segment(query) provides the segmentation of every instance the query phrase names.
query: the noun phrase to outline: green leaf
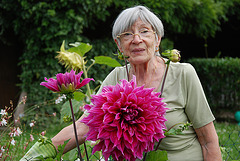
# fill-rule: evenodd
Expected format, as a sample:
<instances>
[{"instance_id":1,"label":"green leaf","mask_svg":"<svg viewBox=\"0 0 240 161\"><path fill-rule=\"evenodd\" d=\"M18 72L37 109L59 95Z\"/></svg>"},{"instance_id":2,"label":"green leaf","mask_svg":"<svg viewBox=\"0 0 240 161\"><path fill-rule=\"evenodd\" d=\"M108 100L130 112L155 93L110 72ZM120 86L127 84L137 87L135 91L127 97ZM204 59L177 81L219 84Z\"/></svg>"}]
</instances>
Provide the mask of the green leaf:
<instances>
[{"instance_id":1,"label":"green leaf","mask_svg":"<svg viewBox=\"0 0 240 161\"><path fill-rule=\"evenodd\" d=\"M73 47L67 50L69 52L74 52L78 54L82 57L89 51L92 49L92 45L85 43L76 42L72 44L68 44L75 47Z\"/></svg>"},{"instance_id":2,"label":"green leaf","mask_svg":"<svg viewBox=\"0 0 240 161\"><path fill-rule=\"evenodd\" d=\"M74 99L78 101L84 101L82 100L86 97L84 93L78 91L73 93L74 95Z\"/></svg>"},{"instance_id":3,"label":"green leaf","mask_svg":"<svg viewBox=\"0 0 240 161\"><path fill-rule=\"evenodd\" d=\"M71 112L70 105L69 101L66 101L63 105L61 111L60 110L61 118L61 122L63 121L63 117L66 116L71 116L72 118ZM82 106L83 106L83 101L78 101L74 99L73 98L72 102L74 114L78 112L79 111L79 107Z\"/></svg>"},{"instance_id":4,"label":"green leaf","mask_svg":"<svg viewBox=\"0 0 240 161\"><path fill-rule=\"evenodd\" d=\"M58 145L58 153L56 157L57 161L61 161L61 158L63 154L64 149L66 145L70 140L69 138L68 140L64 141L64 143L65 144L61 145L62 144Z\"/></svg>"},{"instance_id":5,"label":"green leaf","mask_svg":"<svg viewBox=\"0 0 240 161\"><path fill-rule=\"evenodd\" d=\"M117 60L110 58L112 57L104 56L96 56L95 58L94 56L95 62L95 63L100 64L109 65L107 66L116 67L121 66L121 65Z\"/></svg>"},{"instance_id":6,"label":"green leaf","mask_svg":"<svg viewBox=\"0 0 240 161\"><path fill-rule=\"evenodd\" d=\"M147 153L146 160L147 161L167 161L168 160L167 153L166 151L156 150L158 151L152 151Z\"/></svg>"}]
</instances>

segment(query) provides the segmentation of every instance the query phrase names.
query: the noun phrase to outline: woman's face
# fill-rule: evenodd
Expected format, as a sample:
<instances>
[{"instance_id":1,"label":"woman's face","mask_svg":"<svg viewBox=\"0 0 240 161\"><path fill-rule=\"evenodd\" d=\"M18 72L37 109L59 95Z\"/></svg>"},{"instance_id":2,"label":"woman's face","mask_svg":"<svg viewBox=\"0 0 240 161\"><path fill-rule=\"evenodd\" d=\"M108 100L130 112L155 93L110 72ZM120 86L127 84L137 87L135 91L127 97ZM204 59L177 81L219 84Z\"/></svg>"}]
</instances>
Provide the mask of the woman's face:
<instances>
[{"instance_id":1,"label":"woman's face","mask_svg":"<svg viewBox=\"0 0 240 161\"><path fill-rule=\"evenodd\" d=\"M157 42L156 35L153 30L151 25L148 23L143 22L141 19L139 19L125 32L130 32L134 34L135 35L130 36L130 39L127 39L123 37L125 36L120 36L120 44L116 39L115 41L117 44L119 49L125 56L129 56L128 61L133 64L140 64L148 62L154 56L156 48L157 47L159 46L161 38L159 36Z\"/></svg>"}]
</instances>

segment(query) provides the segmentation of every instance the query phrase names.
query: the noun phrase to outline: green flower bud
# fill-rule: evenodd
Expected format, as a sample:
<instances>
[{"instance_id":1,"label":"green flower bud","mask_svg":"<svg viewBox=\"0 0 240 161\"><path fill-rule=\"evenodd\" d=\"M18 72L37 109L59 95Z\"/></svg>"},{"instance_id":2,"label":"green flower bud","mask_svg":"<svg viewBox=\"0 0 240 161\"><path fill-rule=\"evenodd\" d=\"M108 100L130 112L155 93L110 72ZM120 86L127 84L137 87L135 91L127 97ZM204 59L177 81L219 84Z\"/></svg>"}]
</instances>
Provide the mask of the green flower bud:
<instances>
[{"instance_id":1,"label":"green flower bud","mask_svg":"<svg viewBox=\"0 0 240 161\"><path fill-rule=\"evenodd\" d=\"M123 53L121 53L118 49L115 55L113 52L113 55L118 56L118 59L123 60L126 58L127 59L130 57L128 56L124 56Z\"/></svg>"},{"instance_id":2,"label":"green flower bud","mask_svg":"<svg viewBox=\"0 0 240 161\"><path fill-rule=\"evenodd\" d=\"M168 58L170 61L175 62L179 62L181 58L180 51L176 50L178 49L175 49L171 50L167 50L162 53L163 56Z\"/></svg>"},{"instance_id":3,"label":"green flower bud","mask_svg":"<svg viewBox=\"0 0 240 161\"><path fill-rule=\"evenodd\" d=\"M180 51L179 51L175 49L171 50L171 53L169 59L173 62L179 62L181 58Z\"/></svg>"},{"instance_id":4,"label":"green flower bud","mask_svg":"<svg viewBox=\"0 0 240 161\"><path fill-rule=\"evenodd\" d=\"M66 117L66 114L63 118L63 121L66 123L70 122L72 120L71 117L72 116L67 115Z\"/></svg>"}]
</instances>

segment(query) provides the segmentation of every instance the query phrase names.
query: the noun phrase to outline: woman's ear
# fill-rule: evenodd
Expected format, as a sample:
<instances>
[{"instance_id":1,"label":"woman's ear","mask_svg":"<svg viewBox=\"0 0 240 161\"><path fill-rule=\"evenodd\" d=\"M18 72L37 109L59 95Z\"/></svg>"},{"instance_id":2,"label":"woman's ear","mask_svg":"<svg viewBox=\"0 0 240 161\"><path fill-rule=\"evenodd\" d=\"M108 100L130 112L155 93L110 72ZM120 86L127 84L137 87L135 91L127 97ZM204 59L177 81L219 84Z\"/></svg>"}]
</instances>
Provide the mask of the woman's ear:
<instances>
[{"instance_id":1,"label":"woman's ear","mask_svg":"<svg viewBox=\"0 0 240 161\"><path fill-rule=\"evenodd\" d=\"M114 39L114 40L117 45L120 52L122 53L123 51L121 47L120 42L116 39Z\"/></svg>"},{"instance_id":2,"label":"woman's ear","mask_svg":"<svg viewBox=\"0 0 240 161\"><path fill-rule=\"evenodd\" d=\"M158 34L157 36L157 39L156 46L160 46L161 38Z\"/></svg>"}]
</instances>

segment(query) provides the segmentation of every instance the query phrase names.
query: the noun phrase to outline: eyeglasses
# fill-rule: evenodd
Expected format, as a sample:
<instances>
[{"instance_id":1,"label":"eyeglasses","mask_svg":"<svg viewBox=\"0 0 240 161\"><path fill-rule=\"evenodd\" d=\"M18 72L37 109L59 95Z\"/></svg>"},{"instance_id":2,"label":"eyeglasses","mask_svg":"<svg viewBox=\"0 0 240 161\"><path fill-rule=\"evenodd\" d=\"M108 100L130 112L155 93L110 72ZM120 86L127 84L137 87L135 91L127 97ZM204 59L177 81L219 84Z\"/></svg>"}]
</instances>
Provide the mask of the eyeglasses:
<instances>
[{"instance_id":1,"label":"eyeglasses","mask_svg":"<svg viewBox=\"0 0 240 161\"><path fill-rule=\"evenodd\" d=\"M134 35L138 35L140 38L141 39L150 37L152 34L152 33L154 34L156 33L152 30L145 29L141 30L137 33L129 32L124 32L120 34L117 35L117 38L127 41L129 40L133 40L134 36Z\"/></svg>"}]
</instances>

